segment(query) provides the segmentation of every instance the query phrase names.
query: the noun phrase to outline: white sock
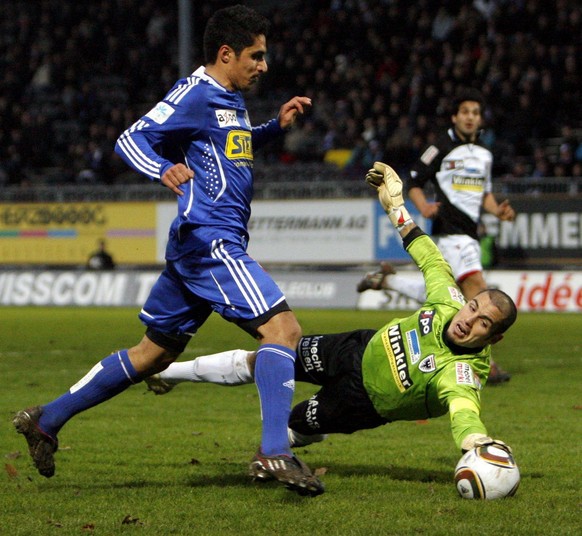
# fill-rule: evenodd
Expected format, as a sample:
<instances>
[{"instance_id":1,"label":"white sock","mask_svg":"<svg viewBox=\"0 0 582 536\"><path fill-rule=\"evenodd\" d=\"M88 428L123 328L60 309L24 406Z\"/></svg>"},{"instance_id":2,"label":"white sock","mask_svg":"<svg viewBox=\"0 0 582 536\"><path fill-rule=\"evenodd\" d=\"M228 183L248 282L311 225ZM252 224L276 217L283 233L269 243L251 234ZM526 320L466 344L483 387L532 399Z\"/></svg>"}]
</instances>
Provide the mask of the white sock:
<instances>
[{"instance_id":1,"label":"white sock","mask_svg":"<svg viewBox=\"0 0 582 536\"><path fill-rule=\"evenodd\" d=\"M253 383L254 380L248 367L247 359L253 352L240 349L236 349L206 356L201 356L193 360L172 363L168 368L160 373L160 378L171 383L178 383L186 381L195 382L206 382L229 386Z\"/></svg>"},{"instance_id":2,"label":"white sock","mask_svg":"<svg viewBox=\"0 0 582 536\"><path fill-rule=\"evenodd\" d=\"M391 274L384 278L384 286L388 288L396 291L409 298L411 298L422 304L426 301L426 293L424 281L421 279L416 279L405 275Z\"/></svg>"},{"instance_id":3,"label":"white sock","mask_svg":"<svg viewBox=\"0 0 582 536\"><path fill-rule=\"evenodd\" d=\"M328 434L320 434L306 435L295 431L288 427L287 427L289 443L292 448L297 447L302 447L314 443L323 441L328 438Z\"/></svg>"}]
</instances>

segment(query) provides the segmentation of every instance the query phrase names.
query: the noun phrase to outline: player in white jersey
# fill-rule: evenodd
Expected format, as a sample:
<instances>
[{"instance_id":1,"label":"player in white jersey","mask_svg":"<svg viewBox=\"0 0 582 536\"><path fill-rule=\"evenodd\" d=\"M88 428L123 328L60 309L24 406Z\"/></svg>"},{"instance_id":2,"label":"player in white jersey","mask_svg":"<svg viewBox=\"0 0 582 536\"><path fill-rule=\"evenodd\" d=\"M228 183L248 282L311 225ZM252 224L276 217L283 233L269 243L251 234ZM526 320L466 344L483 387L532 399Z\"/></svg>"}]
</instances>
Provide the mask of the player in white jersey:
<instances>
[{"instance_id":1,"label":"player in white jersey","mask_svg":"<svg viewBox=\"0 0 582 536\"><path fill-rule=\"evenodd\" d=\"M432 219L432 235L443 255L452 268L454 276L466 299L470 300L478 293L488 287L484 279L478 232L478 226L482 209L503 221L514 221L515 213L508 200L498 203L492 192L491 178L493 157L491 152L478 140L482 125L483 99L479 90L467 89L460 92L454 101L451 119L452 125L436 142L425 149L420 158L413 166L407 184L408 196L424 217ZM368 288L379 289L383 287L397 290L422 302L424 291L421 281L410 279L403 275L390 273L391 269L384 265L379 272L367 274L358 287L360 292ZM510 376L493 363L489 383L493 384L508 380ZM434 186L435 200L430 202L425 195L424 188L429 182Z\"/></svg>"},{"instance_id":2,"label":"player in white jersey","mask_svg":"<svg viewBox=\"0 0 582 536\"><path fill-rule=\"evenodd\" d=\"M260 402L263 427L260 446L250 465L250 476L268 475L302 495L318 495L324 491L321 482L290 450L287 427L294 390L294 362L301 329L282 292L269 275L246 252L248 240L247 226L253 189L253 150L291 126L296 116L312 103L308 97L295 97L282 106L276 119L255 128L251 125L242 93L250 88L267 71L266 40L269 22L249 7L238 5L218 10L208 21L204 35L205 65L186 78L178 81L159 103L120 136L115 149L129 166L170 189L177 195L178 211L171 227L166 252L166 267L155 284L140 313L140 318L147 328L145 335L137 345L106 357L66 393L50 403L20 411L13 420L17 431L25 435L31 456L41 475L51 477L54 473L54 453L58 447L57 433L71 417L116 395L148 376L164 369L181 354L190 339L214 310L259 340L255 373Z\"/></svg>"},{"instance_id":3,"label":"player in white jersey","mask_svg":"<svg viewBox=\"0 0 582 536\"><path fill-rule=\"evenodd\" d=\"M514 221L515 213L508 200L498 203L492 192L491 177L493 157L491 153L479 140L482 118L483 99L477 90L465 90L454 100L454 112L451 117L452 126L437 142L426 149L412 169L410 179L407 184L409 197L424 217L432 219L432 234L446 259L453 268L453 272L466 298L470 299L486 287L482 271L477 229L482 209L502 220ZM433 184L436 196L435 202L429 202L422 189L429 181Z\"/></svg>"}]
</instances>

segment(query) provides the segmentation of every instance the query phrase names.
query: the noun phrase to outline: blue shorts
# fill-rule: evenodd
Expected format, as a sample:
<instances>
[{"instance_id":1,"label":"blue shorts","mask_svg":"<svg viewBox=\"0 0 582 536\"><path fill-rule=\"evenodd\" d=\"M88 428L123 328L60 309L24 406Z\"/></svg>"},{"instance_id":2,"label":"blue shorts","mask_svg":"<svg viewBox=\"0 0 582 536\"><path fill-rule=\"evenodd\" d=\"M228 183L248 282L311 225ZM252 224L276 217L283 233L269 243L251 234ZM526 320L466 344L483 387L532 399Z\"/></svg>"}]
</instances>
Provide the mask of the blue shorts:
<instances>
[{"instance_id":1,"label":"blue shorts","mask_svg":"<svg viewBox=\"0 0 582 536\"><path fill-rule=\"evenodd\" d=\"M179 337L193 335L206 320L213 310L229 321L239 324L244 329L256 337L256 328L278 313L289 309L281 290L266 271L253 259L249 256L240 244L215 239L210 250L210 256L188 255L180 259L167 261L166 267L154 285L139 315L140 319L152 331Z\"/></svg>"}]
</instances>

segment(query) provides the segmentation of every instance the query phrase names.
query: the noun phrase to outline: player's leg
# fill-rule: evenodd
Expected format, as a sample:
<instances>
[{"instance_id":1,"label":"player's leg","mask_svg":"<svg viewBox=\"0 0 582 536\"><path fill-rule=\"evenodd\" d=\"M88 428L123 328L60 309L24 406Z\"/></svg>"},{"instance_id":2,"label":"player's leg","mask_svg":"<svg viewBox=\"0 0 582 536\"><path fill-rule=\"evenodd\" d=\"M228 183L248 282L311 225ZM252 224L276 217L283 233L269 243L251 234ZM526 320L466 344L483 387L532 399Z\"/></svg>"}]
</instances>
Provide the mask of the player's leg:
<instances>
[{"instance_id":1,"label":"player's leg","mask_svg":"<svg viewBox=\"0 0 582 536\"><path fill-rule=\"evenodd\" d=\"M145 379L149 389L158 394L166 394L176 385L183 382L194 382L213 383L226 386L234 386L254 382L254 371L257 351L235 349L213 354L200 356L192 360L172 363L162 372ZM298 344L295 365L295 380L322 386L343 370L349 368L355 355L360 355L368 342L375 332L374 330L356 330L351 332L332 334L302 336Z\"/></svg>"},{"instance_id":2,"label":"player's leg","mask_svg":"<svg viewBox=\"0 0 582 536\"><path fill-rule=\"evenodd\" d=\"M254 383L254 363L257 352L238 349L213 354L200 356L192 360L171 363L164 371L144 379L149 389L158 395L166 394L178 384L183 382L206 383L213 383L225 386L235 386L245 384Z\"/></svg>"},{"instance_id":3,"label":"player's leg","mask_svg":"<svg viewBox=\"0 0 582 536\"><path fill-rule=\"evenodd\" d=\"M149 389L158 394L166 394L176 385L183 382L195 382L213 383L226 386L234 386L254 382L254 372L257 352L239 349L235 349L208 355L200 356L192 360L172 363L162 372L145 379ZM319 385L325 384L353 359L353 352L361 352L375 331L371 330L358 330L351 332L323 335L313 335L301 337L297 347L297 358L295 362L295 381L301 381Z\"/></svg>"},{"instance_id":4,"label":"player's leg","mask_svg":"<svg viewBox=\"0 0 582 536\"><path fill-rule=\"evenodd\" d=\"M466 300L472 299L477 293L486 288L486 284L483 277L483 269L480 258L480 247L478 241L466 235L444 235L438 237L436 240L437 245L443 256L450 266L453 274Z\"/></svg>"},{"instance_id":5,"label":"player's leg","mask_svg":"<svg viewBox=\"0 0 582 536\"><path fill-rule=\"evenodd\" d=\"M420 304L424 303L426 300L426 288L423 278L415 278L404 274L394 273L386 276L384 280L383 287L384 289L396 291L406 297L414 300Z\"/></svg>"},{"instance_id":6,"label":"player's leg","mask_svg":"<svg viewBox=\"0 0 582 536\"><path fill-rule=\"evenodd\" d=\"M295 386L294 371L297 344L301 335L301 329L292 311L284 311L275 315L257 328L260 344L256 354L255 369L254 374L261 404L262 426L261 452L267 456L291 455L287 432L287 424L293 398Z\"/></svg>"},{"instance_id":7,"label":"player's leg","mask_svg":"<svg viewBox=\"0 0 582 536\"><path fill-rule=\"evenodd\" d=\"M51 477L55 472L54 453L58 447L57 433L75 415L107 400L120 393L130 386L141 381L141 372L148 373L157 371L155 367L143 368L147 360L153 363L166 356L165 350L152 344L145 337L140 344L129 350L121 350L105 358L98 363L82 378L66 392L56 399L43 406L38 406L19 411L12 420L17 431L25 436L35 465L42 476ZM128 354L132 351L139 351L141 355L140 361L141 370L134 367Z\"/></svg>"},{"instance_id":8,"label":"player's leg","mask_svg":"<svg viewBox=\"0 0 582 536\"><path fill-rule=\"evenodd\" d=\"M166 269L156 283L139 317L149 326L146 334L136 346L119 351L106 357L95 365L89 372L61 396L45 405L33 407L17 413L13 421L17 431L25 436L29 447L29 451L37 468L42 475L49 477L54 474L54 454L58 446L57 435L61 428L75 415L110 399L147 376L162 370L181 353L189 338L185 333L174 335L165 334L162 329L172 332L168 311L182 309L177 304L186 305L170 274ZM169 304L168 308L160 307L164 301ZM205 319L202 314L198 321Z\"/></svg>"},{"instance_id":9,"label":"player's leg","mask_svg":"<svg viewBox=\"0 0 582 536\"><path fill-rule=\"evenodd\" d=\"M278 286L259 264L246 253L240 244L224 240L215 240L209 258L196 259L197 272L190 269L190 259L180 260L180 273L192 272L193 277L188 279L187 283L193 292L206 299L223 318L235 323L261 342L256 352L255 379L260 399L263 427L261 446L262 452L267 455L291 455L287 435L287 423L294 391L294 367L297 343L301 335L301 328Z\"/></svg>"},{"instance_id":10,"label":"player's leg","mask_svg":"<svg viewBox=\"0 0 582 536\"><path fill-rule=\"evenodd\" d=\"M368 272L358 284L356 290L360 293L366 290L393 290L420 303L424 303L426 299L426 292L423 278L416 278L406 275L398 274L393 265L387 262L381 262L378 270L373 272Z\"/></svg>"},{"instance_id":11,"label":"player's leg","mask_svg":"<svg viewBox=\"0 0 582 536\"><path fill-rule=\"evenodd\" d=\"M359 430L374 428L389 422L377 413L364 388L361 379L361 371L355 369L351 372L338 377L324 387L309 399L297 404L292 410L289 422L289 427L292 431L291 435L296 435L308 445L309 437L313 436L317 439L331 433L337 433L350 434Z\"/></svg>"},{"instance_id":12,"label":"player's leg","mask_svg":"<svg viewBox=\"0 0 582 536\"><path fill-rule=\"evenodd\" d=\"M257 329L261 343L256 355L255 370L255 380L260 398L262 422L262 434L261 445L253 458L249 467L249 474L256 482L274 478L300 494L315 496L324 492L323 485L307 466L291 452L287 423L289 418L295 385L294 370L297 342L300 336L300 327L292 312L286 311L275 315Z\"/></svg>"},{"instance_id":13,"label":"player's leg","mask_svg":"<svg viewBox=\"0 0 582 536\"><path fill-rule=\"evenodd\" d=\"M481 271L477 271L468 274L458 281L459 286L464 296L467 301L471 300L475 295L487 288L485 280Z\"/></svg>"},{"instance_id":14,"label":"player's leg","mask_svg":"<svg viewBox=\"0 0 582 536\"><path fill-rule=\"evenodd\" d=\"M304 336L298 346L298 366L296 366L296 380L324 386L314 397L295 406L290 417L289 430L290 444L294 447L303 446L324 440L329 432L338 432L351 433L361 426L367 427L368 414L372 416L374 426L378 417L370 402L361 382L361 360L365 347L376 332L373 330L355 330L355 331L333 334Z\"/></svg>"},{"instance_id":15,"label":"player's leg","mask_svg":"<svg viewBox=\"0 0 582 536\"><path fill-rule=\"evenodd\" d=\"M252 462L250 467L261 467L282 483L301 494L305 493L315 495L323 492L323 486L307 467L291 453L287 432L287 426L294 390L294 366L297 343L301 335L301 328L286 302L281 290L259 264L248 255L238 241L214 240L209 257L180 260L180 272L193 274L185 282L193 293L207 300L222 317L234 323L261 341L256 354L255 378L261 406L262 430L260 447Z\"/></svg>"},{"instance_id":16,"label":"player's leg","mask_svg":"<svg viewBox=\"0 0 582 536\"><path fill-rule=\"evenodd\" d=\"M453 273L464 296L468 300L472 299L475 295L488 287L484 278L481 260L481 249L478 241L464 235L452 235L439 238L437 244L444 257L451 266ZM489 363L491 366L487 385L497 385L509 381L512 376L501 368L492 358Z\"/></svg>"}]
</instances>

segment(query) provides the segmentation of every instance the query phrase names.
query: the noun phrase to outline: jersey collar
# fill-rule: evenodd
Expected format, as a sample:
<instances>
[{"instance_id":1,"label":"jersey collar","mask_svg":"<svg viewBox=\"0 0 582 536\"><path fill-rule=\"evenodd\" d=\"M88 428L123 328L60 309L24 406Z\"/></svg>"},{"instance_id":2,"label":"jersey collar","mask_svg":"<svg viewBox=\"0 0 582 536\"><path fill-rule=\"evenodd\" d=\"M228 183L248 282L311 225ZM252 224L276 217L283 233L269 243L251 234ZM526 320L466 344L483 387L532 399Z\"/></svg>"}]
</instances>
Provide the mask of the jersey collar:
<instances>
[{"instance_id":1,"label":"jersey collar","mask_svg":"<svg viewBox=\"0 0 582 536\"><path fill-rule=\"evenodd\" d=\"M207 74L204 66L200 66L199 68L195 70L192 74L193 77L197 77L207 82L213 86L223 91L227 92L227 89L216 81L216 80Z\"/></svg>"}]
</instances>

